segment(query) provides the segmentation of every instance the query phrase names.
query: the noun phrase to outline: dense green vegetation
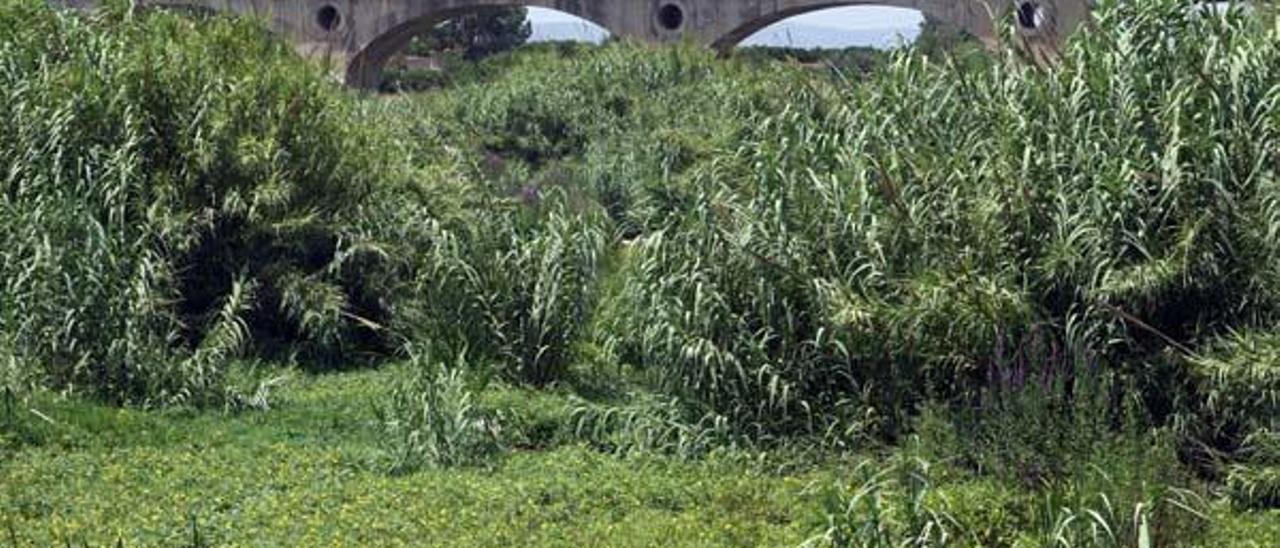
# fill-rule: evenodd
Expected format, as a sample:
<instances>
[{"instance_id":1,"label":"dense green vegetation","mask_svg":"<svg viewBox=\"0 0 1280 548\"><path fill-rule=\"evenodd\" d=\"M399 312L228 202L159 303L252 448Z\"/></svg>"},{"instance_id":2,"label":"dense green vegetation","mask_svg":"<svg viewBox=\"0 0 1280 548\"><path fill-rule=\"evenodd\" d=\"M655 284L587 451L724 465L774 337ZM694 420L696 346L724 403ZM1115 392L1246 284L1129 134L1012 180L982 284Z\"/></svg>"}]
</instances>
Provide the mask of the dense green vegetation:
<instances>
[{"instance_id":1,"label":"dense green vegetation","mask_svg":"<svg viewBox=\"0 0 1280 548\"><path fill-rule=\"evenodd\" d=\"M414 38L406 48L406 54L427 56L444 51L454 51L471 60L477 60L499 53L511 50L524 44L532 34L532 28L527 18L527 8L514 7L510 8L496 8L454 18L440 24L435 28L421 36Z\"/></svg>"},{"instance_id":2,"label":"dense green vegetation","mask_svg":"<svg viewBox=\"0 0 1280 548\"><path fill-rule=\"evenodd\" d=\"M476 61L509 51L524 45L532 35L532 27L527 18L527 8L495 8L451 19L412 39L402 53L407 57L391 61L380 85L386 91L405 92L430 90L464 78L485 72ZM419 62L426 61L436 64L439 68L421 68L405 63L406 58Z\"/></svg>"},{"instance_id":3,"label":"dense green vegetation","mask_svg":"<svg viewBox=\"0 0 1280 548\"><path fill-rule=\"evenodd\" d=\"M679 47L543 48L501 56L432 94L370 98L342 90L250 23L111 9L92 15L61 14L31 0L0 0L0 475L0 537L13 544L495 544L1268 546L1280 531L1280 19L1268 13L1210 13L1170 0L1104 5L1094 29L1077 37L1051 70L1029 65L1012 52L957 62L935 51L902 51L859 78Z\"/></svg>"}]
</instances>

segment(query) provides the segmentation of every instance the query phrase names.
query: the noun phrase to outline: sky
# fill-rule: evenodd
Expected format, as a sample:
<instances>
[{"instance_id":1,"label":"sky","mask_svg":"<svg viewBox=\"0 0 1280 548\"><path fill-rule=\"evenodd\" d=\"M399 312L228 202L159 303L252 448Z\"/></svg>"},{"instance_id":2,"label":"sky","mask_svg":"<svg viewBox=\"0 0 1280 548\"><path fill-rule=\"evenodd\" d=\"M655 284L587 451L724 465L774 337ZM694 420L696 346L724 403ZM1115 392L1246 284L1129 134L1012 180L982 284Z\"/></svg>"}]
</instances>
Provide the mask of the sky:
<instances>
[{"instance_id":1,"label":"sky","mask_svg":"<svg viewBox=\"0 0 1280 548\"><path fill-rule=\"evenodd\" d=\"M840 29L858 29L863 30L886 29L894 29L919 26L923 19L919 12L905 9L873 6L863 6L861 7L833 8L797 16L782 23L787 24L818 26Z\"/></svg>"},{"instance_id":2,"label":"sky","mask_svg":"<svg viewBox=\"0 0 1280 548\"><path fill-rule=\"evenodd\" d=\"M887 45L900 35L914 36L913 31L919 27L921 16L917 11L894 8L871 6L832 8L790 18L761 31L747 43L767 43L771 45L837 46L854 45ZM549 31L553 27L565 28L566 24L585 25L586 21L564 13L540 8L529 8L529 17L534 26L535 36L539 35L539 26ZM810 36L814 43L805 43L805 32L816 36ZM846 33L842 38L841 31Z\"/></svg>"},{"instance_id":3,"label":"sky","mask_svg":"<svg viewBox=\"0 0 1280 548\"><path fill-rule=\"evenodd\" d=\"M917 25L921 22L919 12L904 9L870 6L835 8L793 17L785 23L843 29L868 29L899 28ZM530 18L534 24L545 23L578 22L582 20L561 12L540 8L529 8Z\"/></svg>"}]
</instances>

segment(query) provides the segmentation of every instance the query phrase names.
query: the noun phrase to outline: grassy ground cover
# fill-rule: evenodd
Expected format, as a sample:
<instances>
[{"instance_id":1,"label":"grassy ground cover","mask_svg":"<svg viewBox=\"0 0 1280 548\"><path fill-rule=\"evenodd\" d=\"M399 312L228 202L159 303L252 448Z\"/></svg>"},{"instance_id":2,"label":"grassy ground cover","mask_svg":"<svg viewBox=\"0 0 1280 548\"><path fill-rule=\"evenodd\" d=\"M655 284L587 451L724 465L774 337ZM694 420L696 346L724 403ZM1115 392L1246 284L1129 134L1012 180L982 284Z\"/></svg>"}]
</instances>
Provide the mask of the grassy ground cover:
<instances>
[{"instance_id":1,"label":"grassy ground cover","mask_svg":"<svg viewBox=\"0 0 1280 548\"><path fill-rule=\"evenodd\" d=\"M515 452L488 467L388 477L377 464L378 444L372 403L393 381L385 373L371 372L295 378L280 391L278 409L232 416L197 413L149 413L85 404L38 406L58 424L41 430L48 443L10 456L0 470L4 541L20 546L111 545L122 539L129 545L540 545L611 544L652 547L677 538L685 545L794 545L811 535L813 502L802 495L811 481L831 475L829 470L772 474L741 460L693 462L662 458L620 459L576 445ZM510 394L495 393L495 400L510 399Z\"/></svg>"},{"instance_id":2,"label":"grassy ground cover","mask_svg":"<svg viewBox=\"0 0 1280 548\"><path fill-rule=\"evenodd\" d=\"M787 546L822 537L839 507L828 508L837 486L871 468L882 469L895 458L886 454L812 460L812 455L766 455L722 454L698 461L658 455L616 456L569 440L514 452L483 467L433 470L391 477L380 468L378 430L372 403L395 382L387 372L357 372L315 376L300 374L279 386L274 409L233 415L179 411L150 412L40 398L33 405L53 422L38 427L39 444L8 455L0 469L0 526L6 546L191 545L455 545ZM1001 544L1002 535L1023 534L1026 545L1036 545L1038 531L1027 510L1038 503L1018 486L948 470L941 461L931 473L930 503L968 527L953 543ZM1280 512L1241 512L1222 502L1197 507L1209 520L1184 514L1193 535L1169 544L1215 546L1264 546L1280 532ZM483 396L484 405L529 418L573 406L570 397L496 386ZM892 515L904 501L886 484L879 511Z\"/></svg>"},{"instance_id":3,"label":"grassy ground cover","mask_svg":"<svg viewBox=\"0 0 1280 548\"><path fill-rule=\"evenodd\" d=\"M377 99L343 90L250 22L135 11L120 3L91 15L62 14L35 0L0 0L0 526L11 544L617 544L905 546L1268 546L1275 537L1280 445L1280 25L1272 11L1205 11L1176 0L1106 3L1052 69L1030 65L1010 51L952 61L943 53L901 52L863 75L717 56L697 48L631 45L504 55L429 94Z\"/></svg>"}]
</instances>

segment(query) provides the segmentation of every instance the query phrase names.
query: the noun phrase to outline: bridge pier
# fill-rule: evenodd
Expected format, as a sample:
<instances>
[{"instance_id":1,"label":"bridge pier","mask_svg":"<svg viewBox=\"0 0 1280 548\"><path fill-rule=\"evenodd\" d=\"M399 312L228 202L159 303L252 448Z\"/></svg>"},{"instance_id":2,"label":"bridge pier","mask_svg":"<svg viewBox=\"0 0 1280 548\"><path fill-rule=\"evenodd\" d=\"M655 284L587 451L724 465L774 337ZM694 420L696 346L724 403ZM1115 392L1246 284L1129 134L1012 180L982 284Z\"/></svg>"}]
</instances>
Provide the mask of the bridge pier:
<instances>
[{"instance_id":1,"label":"bridge pier","mask_svg":"<svg viewBox=\"0 0 1280 548\"><path fill-rule=\"evenodd\" d=\"M139 7L177 7L232 12L257 18L295 44L302 54L329 64L348 86L370 89L380 85L383 66L413 38L448 19L487 8L520 6L550 8L586 19L610 31L613 35L650 43L688 41L727 51L760 29L789 17L832 7L868 5L914 9L970 33L990 45L998 43L998 21L1013 20L1019 45L1037 59L1053 59L1067 34L1088 18L1090 0L289 0L133 0ZM73 7L90 7L94 0L52 0Z\"/></svg>"}]
</instances>

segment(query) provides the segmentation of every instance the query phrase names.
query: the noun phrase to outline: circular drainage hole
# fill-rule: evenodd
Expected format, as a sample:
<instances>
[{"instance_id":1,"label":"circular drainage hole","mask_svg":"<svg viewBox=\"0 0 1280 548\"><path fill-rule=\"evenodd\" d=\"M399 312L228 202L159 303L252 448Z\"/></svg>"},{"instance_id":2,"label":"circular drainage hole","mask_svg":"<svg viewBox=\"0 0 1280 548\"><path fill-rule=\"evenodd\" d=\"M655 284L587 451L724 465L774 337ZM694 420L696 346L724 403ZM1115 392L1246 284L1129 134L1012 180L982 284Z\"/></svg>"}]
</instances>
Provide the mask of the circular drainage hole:
<instances>
[{"instance_id":1,"label":"circular drainage hole","mask_svg":"<svg viewBox=\"0 0 1280 548\"><path fill-rule=\"evenodd\" d=\"M326 5L318 10L316 14L316 21L318 26L325 31L332 31L338 28L341 24L342 18L340 13L336 7L332 5Z\"/></svg>"},{"instance_id":2,"label":"circular drainage hole","mask_svg":"<svg viewBox=\"0 0 1280 548\"><path fill-rule=\"evenodd\" d=\"M1020 27L1024 30L1036 30L1042 27L1045 21L1045 15L1043 10L1037 3L1029 1L1025 1L1018 4L1016 12L1017 20Z\"/></svg>"},{"instance_id":3,"label":"circular drainage hole","mask_svg":"<svg viewBox=\"0 0 1280 548\"><path fill-rule=\"evenodd\" d=\"M665 29L671 31L680 29L684 23L685 17L684 11L678 4L666 4L661 7L658 12L658 23Z\"/></svg>"}]
</instances>

